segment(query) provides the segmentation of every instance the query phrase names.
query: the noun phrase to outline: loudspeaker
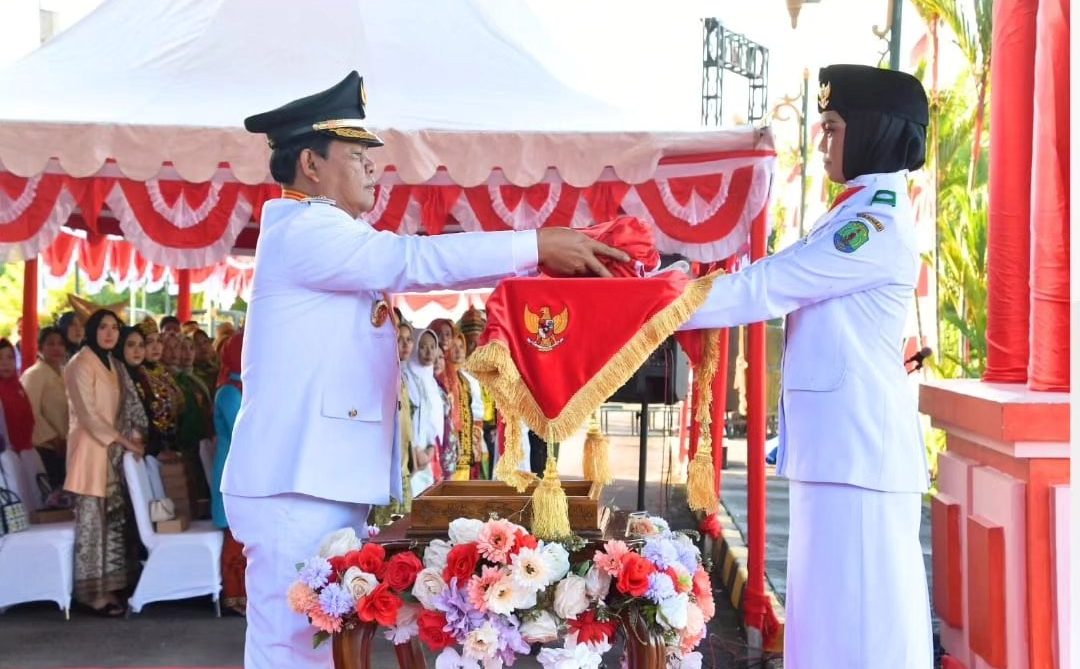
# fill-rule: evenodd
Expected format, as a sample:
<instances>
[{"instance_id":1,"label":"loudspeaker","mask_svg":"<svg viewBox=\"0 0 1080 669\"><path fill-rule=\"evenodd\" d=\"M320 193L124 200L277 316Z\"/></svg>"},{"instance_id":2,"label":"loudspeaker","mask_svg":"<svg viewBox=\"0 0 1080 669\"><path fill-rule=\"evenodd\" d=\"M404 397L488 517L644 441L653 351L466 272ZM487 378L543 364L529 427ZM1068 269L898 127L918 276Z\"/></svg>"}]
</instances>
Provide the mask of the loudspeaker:
<instances>
[{"instance_id":1,"label":"loudspeaker","mask_svg":"<svg viewBox=\"0 0 1080 669\"><path fill-rule=\"evenodd\" d=\"M656 350L624 385L608 400L613 402L639 404L643 403L671 405L686 398L689 373L689 363L686 355L671 336Z\"/></svg>"}]
</instances>

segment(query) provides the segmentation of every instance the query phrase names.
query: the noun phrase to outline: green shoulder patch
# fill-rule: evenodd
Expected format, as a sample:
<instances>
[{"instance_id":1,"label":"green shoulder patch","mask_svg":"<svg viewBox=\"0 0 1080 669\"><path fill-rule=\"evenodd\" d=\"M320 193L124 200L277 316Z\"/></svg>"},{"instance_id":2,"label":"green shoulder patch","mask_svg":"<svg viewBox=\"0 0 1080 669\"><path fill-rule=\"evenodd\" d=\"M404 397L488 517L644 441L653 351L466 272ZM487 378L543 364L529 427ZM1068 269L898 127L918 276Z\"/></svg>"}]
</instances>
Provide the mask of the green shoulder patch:
<instances>
[{"instance_id":1,"label":"green shoulder patch","mask_svg":"<svg viewBox=\"0 0 1080 669\"><path fill-rule=\"evenodd\" d=\"M896 193L891 190L886 190L882 189L875 192L871 201L871 204L880 203L895 207L896 205Z\"/></svg>"},{"instance_id":2,"label":"green shoulder patch","mask_svg":"<svg viewBox=\"0 0 1080 669\"><path fill-rule=\"evenodd\" d=\"M883 232L885 228L884 224L877 218L869 213L865 212L857 212L857 217L864 219L870 223L879 232Z\"/></svg>"},{"instance_id":3,"label":"green shoulder patch","mask_svg":"<svg viewBox=\"0 0 1080 669\"><path fill-rule=\"evenodd\" d=\"M835 233L833 239L835 248L844 253L853 253L869 240L869 230L866 224L859 220L854 220L848 222Z\"/></svg>"}]
</instances>

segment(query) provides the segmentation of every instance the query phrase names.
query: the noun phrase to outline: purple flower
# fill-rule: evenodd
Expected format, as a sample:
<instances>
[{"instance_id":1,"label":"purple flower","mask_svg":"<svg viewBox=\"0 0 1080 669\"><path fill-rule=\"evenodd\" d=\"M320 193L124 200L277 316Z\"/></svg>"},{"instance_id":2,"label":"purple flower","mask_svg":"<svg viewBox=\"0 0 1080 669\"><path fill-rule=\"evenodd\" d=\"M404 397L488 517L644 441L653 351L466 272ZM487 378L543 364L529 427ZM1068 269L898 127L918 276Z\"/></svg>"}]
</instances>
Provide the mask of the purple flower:
<instances>
[{"instance_id":1,"label":"purple flower","mask_svg":"<svg viewBox=\"0 0 1080 669\"><path fill-rule=\"evenodd\" d=\"M436 609L444 613L447 621L446 631L451 632L459 642L463 642L467 634L483 625L486 616L470 604L465 591L457 588L457 578L453 578L448 588L441 594L434 598L433 603Z\"/></svg>"},{"instance_id":2,"label":"purple flower","mask_svg":"<svg viewBox=\"0 0 1080 669\"><path fill-rule=\"evenodd\" d=\"M699 553L696 547L692 545L688 545L680 542L674 542L678 555L677 561L686 569L688 573L693 574L696 572L698 565L698 559Z\"/></svg>"},{"instance_id":3,"label":"purple flower","mask_svg":"<svg viewBox=\"0 0 1080 669\"><path fill-rule=\"evenodd\" d=\"M652 573L649 578L649 587L646 593L646 597L657 603L676 594L674 583L669 575L665 573Z\"/></svg>"},{"instance_id":4,"label":"purple flower","mask_svg":"<svg viewBox=\"0 0 1080 669\"><path fill-rule=\"evenodd\" d=\"M517 655L527 655L531 650L530 646L523 638L519 630L520 622L515 616L488 615L488 620L498 632L499 641L498 654L505 665L513 665Z\"/></svg>"},{"instance_id":5,"label":"purple flower","mask_svg":"<svg viewBox=\"0 0 1080 669\"><path fill-rule=\"evenodd\" d=\"M322 592L319 597L319 602L320 606L324 612L331 616L341 617L347 615L356 608L356 602L351 593L339 584L335 583L327 586Z\"/></svg>"},{"instance_id":6,"label":"purple flower","mask_svg":"<svg viewBox=\"0 0 1080 669\"><path fill-rule=\"evenodd\" d=\"M299 570L299 579L314 590L318 590L327 584L331 571L331 566L326 559L319 557L313 557L304 562Z\"/></svg>"},{"instance_id":7,"label":"purple flower","mask_svg":"<svg viewBox=\"0 0 1080 669\"><path fill-rule=\"evenodd\" d=\"M644 548L642 550L642 555L655 565L658 569L663 570L668 568L679 562L679 554L674 541L667 539L651 539L646 541Z\"/></svg>"}]
</instances>

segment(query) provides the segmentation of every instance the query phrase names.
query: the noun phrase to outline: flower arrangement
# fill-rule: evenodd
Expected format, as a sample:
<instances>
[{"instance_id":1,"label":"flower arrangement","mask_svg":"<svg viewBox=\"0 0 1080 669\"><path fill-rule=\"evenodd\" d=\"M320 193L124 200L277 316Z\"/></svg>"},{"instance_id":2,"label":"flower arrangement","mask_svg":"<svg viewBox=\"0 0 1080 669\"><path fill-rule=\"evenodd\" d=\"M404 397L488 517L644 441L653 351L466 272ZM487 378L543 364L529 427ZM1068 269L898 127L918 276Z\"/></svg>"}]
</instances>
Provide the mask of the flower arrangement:
<instances>
[{"instance_id":1,"label":"flower arrangement","mask_svg":"<svg viewBox=\"0 0 1080 669\"><path fill-rule=\"evenodd\" d=\"M545 669L598 668L621 626L633 635L645 634L660 641L668 669L693 669L700 666L701 656L693 650L705 636L705 623L715 614L711 583L696 546L688 536L670 530L660 518L637 518L627 541L609 541L590 558L571 564L571 554L582 555L586 542L576 538L551 543L539 540L522 527L504 519L458 519L450 523L447 540L433 540L419 556L409 550L388 557L380 545L362 544L350 530L338 531L325 540L317 556L298 565L298 578L287 594L292 609L307 616L316 630L316 645L333 634L365 623L374 624L396 645L417 639L437 655L435 669L500 669L541 647L536 658Z\"/></svg>"}]
</instances>

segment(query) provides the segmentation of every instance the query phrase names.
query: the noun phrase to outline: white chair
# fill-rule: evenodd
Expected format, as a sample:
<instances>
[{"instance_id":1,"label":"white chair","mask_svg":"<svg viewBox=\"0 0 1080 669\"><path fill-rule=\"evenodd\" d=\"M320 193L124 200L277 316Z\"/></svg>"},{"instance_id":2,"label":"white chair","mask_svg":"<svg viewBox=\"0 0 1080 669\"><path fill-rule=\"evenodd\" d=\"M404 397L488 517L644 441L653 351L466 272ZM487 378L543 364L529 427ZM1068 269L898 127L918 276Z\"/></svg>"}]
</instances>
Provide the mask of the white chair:
<instances>
[{"instance_id":1,"label":"white chair","mask_svg":"<svg viewBox=\"0 0 1080 669\"><path fill-rule=\"evenodd\" d=\"M165 497L163 481L162 480L159 461L153 456L146 456L144 460L149 479L150 488L151 494L149 499L161 499Z\"/></svg>"},{"instance_id":2,"label":"white chair","mask_svg":"<svg viewBox=\"0 0 1080 669\"><path fill-rule=\"evenodd\" d=\"M162 534L155 532L149 513L151 494L150 479L145 461L136 459L131 453L125 453L123 466L140 538L149 554L134 593L128 603L132 613L139 613L146 603L190 598L209 594L213 598L216 614L220 616L221 571L220 566L223 541L223 533L208 521L194 521L186 532L171 534Z\"/></svg>"},{"instance_id":3,"label":"white chair","mask_svg":"<svg viewBox=\"0 0 1080 669\"><path fill-rule=\"evenodd\" d=\"M68 618L73 588L74 560L74 522L32 525L26 530L0 537L0 612L14 604L36 601L55 601ZM3 484L24 500L28 497L23 486L22 469L19 458L10 449L0 454L0 461L7 483Z\"/></svg>"}]
</instances>

